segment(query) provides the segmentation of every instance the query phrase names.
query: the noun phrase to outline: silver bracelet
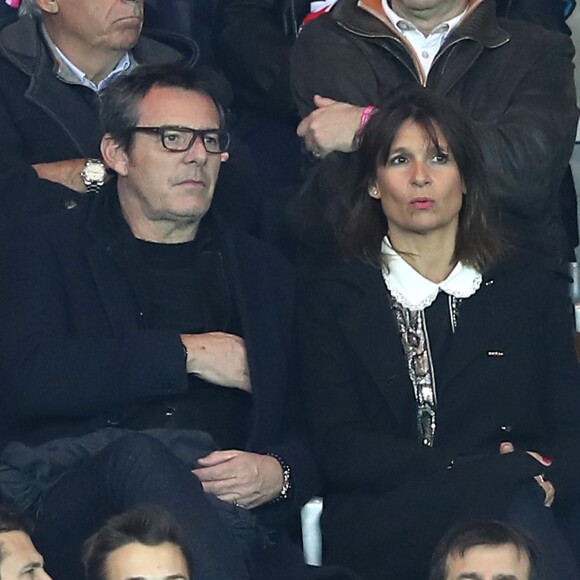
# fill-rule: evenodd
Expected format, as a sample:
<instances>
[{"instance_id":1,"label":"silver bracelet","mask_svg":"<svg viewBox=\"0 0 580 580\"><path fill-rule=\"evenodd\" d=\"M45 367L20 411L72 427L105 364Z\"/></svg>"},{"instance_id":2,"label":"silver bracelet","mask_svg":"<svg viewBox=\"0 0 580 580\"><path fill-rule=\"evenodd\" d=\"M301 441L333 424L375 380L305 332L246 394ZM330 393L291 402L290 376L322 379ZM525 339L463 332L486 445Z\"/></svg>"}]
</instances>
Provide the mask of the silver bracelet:
<instances>
[{"instance_id":1,"label":"silver bracelet","mask_svg":"<svg viewBox=\"0 0 580 580\"><path fill-rule=\"evenodd\" d=\"M290 466L276 453L266 453L266 455L271 457L275 459L280 465L282 469L283 481L282 487L278 496L268 503L277 503L281 501L289 498L292 489L291 470Z\"/></svg>"}]
</instances>

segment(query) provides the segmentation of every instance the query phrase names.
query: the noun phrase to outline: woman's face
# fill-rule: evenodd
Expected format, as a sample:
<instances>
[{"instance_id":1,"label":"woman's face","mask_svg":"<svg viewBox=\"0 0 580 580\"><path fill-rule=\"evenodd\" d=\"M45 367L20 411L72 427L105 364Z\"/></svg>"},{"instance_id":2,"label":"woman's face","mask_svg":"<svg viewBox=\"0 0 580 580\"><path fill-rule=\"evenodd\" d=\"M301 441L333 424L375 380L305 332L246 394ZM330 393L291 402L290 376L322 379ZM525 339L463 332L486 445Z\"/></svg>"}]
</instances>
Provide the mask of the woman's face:
<instances>
[{"instance_id":1,"label":"woman's face","mask_svg":"<svg viewBox=\"0 0 580 580\"><path fill-rule=\"evenodd\" d=\"M401 126L394 140L385 165L377 168L376 178L369 189L369 196L380 199L389 227L390 237L412 234L429 234L437 231L455 236L458 224L458 217L462 204L464 185L457 165L443 135L438 131L439 150L435 147L426 131L413 120L407 120Z\"/></svg>"}]
</instances>

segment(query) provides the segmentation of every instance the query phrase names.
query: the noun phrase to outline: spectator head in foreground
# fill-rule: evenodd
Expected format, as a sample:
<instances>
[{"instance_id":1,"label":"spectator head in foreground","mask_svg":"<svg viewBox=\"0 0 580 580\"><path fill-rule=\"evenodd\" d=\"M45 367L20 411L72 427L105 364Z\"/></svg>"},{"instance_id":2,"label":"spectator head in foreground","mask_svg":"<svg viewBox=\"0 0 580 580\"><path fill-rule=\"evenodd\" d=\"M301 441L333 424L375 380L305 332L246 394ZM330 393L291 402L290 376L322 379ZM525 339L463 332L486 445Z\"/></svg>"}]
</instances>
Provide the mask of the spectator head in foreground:
<instances>
[{"instance_id":1,"label":"spectator head in foreground","mask_svg":"<svg viewBox=\"0 0 580 580\"><path fill-rule=\"evenodd\" d=\"M142 506L109 519L104 526L84 543L83 560L87 580L125 580L131 578L175 580L189 580L189 569L181 529L168 513L159 508L151 506Z\"/></svg>"},{"instance_id":2,"label":"spectator head in foreground","mask_svg":"<svg viewBox=\"0 0 580 580\"><path fill-rule=\"evenodd\" d=\"M0 577L4 580L15 580L26 577L35 580L51 580L49 576L44 569L44 561L33 544L29 534L30 530L27 522L20 516L0 505Z\"/></svg>"},{"instance_id":3,"label":"spectator head in foreground","mask_svg":"<svg viewBox=\"0 0 580 580\"><path fill-rule=\"evenodd\" d=\"M443 538L434 552L429 580L537 580L537 550L530 538L521 532L499 522L480 522L460 525L449 531Z\"/></svg>"}]
</instances>

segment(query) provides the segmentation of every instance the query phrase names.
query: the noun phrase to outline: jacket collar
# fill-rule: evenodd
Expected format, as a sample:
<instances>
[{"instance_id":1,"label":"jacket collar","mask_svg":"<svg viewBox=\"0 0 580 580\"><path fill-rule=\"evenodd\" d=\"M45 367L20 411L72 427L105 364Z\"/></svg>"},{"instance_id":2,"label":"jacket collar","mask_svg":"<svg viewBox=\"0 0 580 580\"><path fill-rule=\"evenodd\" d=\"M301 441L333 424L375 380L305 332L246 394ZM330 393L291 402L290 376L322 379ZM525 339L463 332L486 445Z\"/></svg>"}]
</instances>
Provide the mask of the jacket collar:
<instances>
[{"instance_id":1,"label":"jacket collar","mask_svg":"<svg viewBox=\"0 0 580 580\"><path fill-rule=\"evenodd\" d=\"M329 16L346 29L360 36L401 38L400 34L392 25L384 13L380 0L344 0L335 5ZM449 35L444 46L459 39L471 39L485 47L492 48L499 46L509 40L509 34L499 26L495 13L495 3L490 0L473 0L466 15L460 23Z\"/></svg>"},{"instance_id":2,"label":"jacket collar","mask_svg":"<svg viewBox=\"0 0 580 580\"><path fill-rule=\"evenodd\" d=\"M23 17L4 27L0 32L0 54L30 77L38 74L40 59L40 53L47 49L44 43L38 22L31 18ZM197 61L199 57L199 48L195 42L180 35L155 31L149 31L141 36L137 44L131 52L136 61L140 63L163 64L183 60L183 64L188 67L192 67Z\"/></svg>"},{"instance_id":3,"label":"jacket collar","mask_svg":"<svg viewBox=\"0 0 580 580\"><path fill-rule=\"evenodd\" d=\"M407 364L401 348L388 349L385 345L396 345L400 343L398 330L394 322L387 289L382 279L380 268L356 262L345 264L339 264L321 273L318 277L336 282L340 285L342 294L341 309L337 314L337 320L343 334L375 385L386 401L394 418L403 428L416 425L413 390L407 371ZM406 384L408 388L393 388L401 384Z\"/></svg>"},{"instance_id":4,"label":"jacket collar","mask_svg":"<svg viewBox=\"0 0 580 580\"><path fill-rule=\"evenodd\" d=\"M55 64L53 57L42 36L39 23L29 18L24 17L0 30L0 55L30 78L23 97L35 104L62 129L76 149L79 157L94 157L99 150L100 132L98 125L96 103L91 103L91 98L96 99L96 95L90 94L90 89L79 87L69 90L67 85L56 77ZM155 39L142 36L131 54L138 63L166 63L181 60L188 66L193 66L198 56L197 44L177 35L169 35L162 37L170 42L166 45Z\"/></svg>"}]
</instances>

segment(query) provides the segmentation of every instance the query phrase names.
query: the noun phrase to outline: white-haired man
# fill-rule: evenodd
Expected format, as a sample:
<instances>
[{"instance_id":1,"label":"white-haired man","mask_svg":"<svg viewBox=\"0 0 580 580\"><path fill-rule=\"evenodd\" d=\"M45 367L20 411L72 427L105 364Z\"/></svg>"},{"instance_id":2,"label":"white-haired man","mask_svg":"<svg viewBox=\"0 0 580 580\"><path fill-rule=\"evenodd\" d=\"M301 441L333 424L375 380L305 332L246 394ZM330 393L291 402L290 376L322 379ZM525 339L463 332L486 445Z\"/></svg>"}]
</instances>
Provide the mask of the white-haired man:
<instances>
[{"instance_id":1,"label":"white-haired man","mask_svg":"<svg viewBox=\"0 0 580 580\"><path fill-rule=\"evenodd\" d=\"M0 30L0 208L0 232L21 216L47 213L57 209L74 207L89 193L96 192L109 177L101 158L99 147L101 136L97 107L99 93L116 77L144 64L162 64L179 63L188 68L197 64L199 49L195 42L185 37L160 33L141 34L144 14L144 0L21 0L18 20ZM250 154L246 151L239 152L234 141L232 163L224 172L222 189L226 190L222 195L228 199L224 211L225 217L236 216L244 227L253 217L253 204L247 200L257 199L256 173L243 159ZM240 188L245 198L244 205L235 201L240 198ZM230 184L235 184L235 194L229 197Z\"/></svg>"}]
</instances>

